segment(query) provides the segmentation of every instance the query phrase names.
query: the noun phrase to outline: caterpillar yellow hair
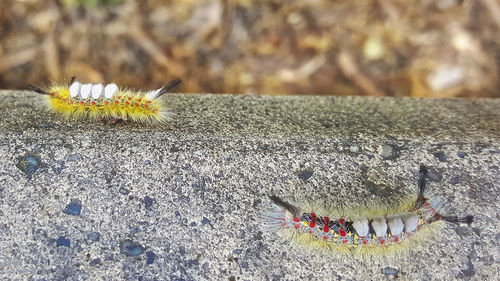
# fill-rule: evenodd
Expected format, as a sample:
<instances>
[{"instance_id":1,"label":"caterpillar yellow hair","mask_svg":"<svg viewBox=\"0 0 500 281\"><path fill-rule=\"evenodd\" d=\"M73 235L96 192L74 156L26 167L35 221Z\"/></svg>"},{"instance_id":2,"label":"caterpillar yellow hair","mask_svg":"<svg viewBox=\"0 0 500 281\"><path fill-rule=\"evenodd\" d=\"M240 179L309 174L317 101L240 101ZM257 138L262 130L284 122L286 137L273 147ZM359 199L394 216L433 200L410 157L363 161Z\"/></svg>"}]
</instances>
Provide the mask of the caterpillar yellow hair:
<instances>
[{"instance_id":1,"label":"caterpillar yellow hair","mask_svg":"<svg viewBox=\"0 0 500 281\"><path fill-rule=\"evenodd\" d=\"M77 81L73 77L68 86L59 85L55 85L46 90L30 85L29 89L47 96L47 106L52 111L70 119L108 120L127 120L144 123L160 123L169 120L169 115L160 97L180 84L182 80L176 79L172 80L165 86L159 89L146 92L139 92L126 89L119 89L117 85L113 83L105 85L101 84L83 84Z\"/></svg>"}]
</instances>

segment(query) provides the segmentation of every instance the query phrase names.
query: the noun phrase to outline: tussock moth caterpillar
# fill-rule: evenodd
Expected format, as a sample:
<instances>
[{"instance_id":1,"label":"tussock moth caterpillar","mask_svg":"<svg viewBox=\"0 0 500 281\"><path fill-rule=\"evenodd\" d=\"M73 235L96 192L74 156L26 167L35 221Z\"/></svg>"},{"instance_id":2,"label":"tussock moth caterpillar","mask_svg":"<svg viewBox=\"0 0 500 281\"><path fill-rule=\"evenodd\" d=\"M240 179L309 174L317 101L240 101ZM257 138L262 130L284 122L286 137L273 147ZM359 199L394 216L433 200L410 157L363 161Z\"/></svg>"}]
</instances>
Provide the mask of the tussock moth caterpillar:
<instances>
[{"instance_id":1,"label":"tussock moth caterpillar","mask_svg":"<svg viewBox=\"0 0 500 281\"><path fill-rule=\"evenodd\" d=\"M181 84L181 80L177 79L171 81L165 86L159 89L146 92L137 92L126 89L119 89L117 85L113 83L105 85L100 84L83 84L77 81L73 77L68 86L55 85L46 90L32 85L28 89L47 96L47 105L50 110L70 119L88 119L92 120L113 119L132 120L130 121L145 123L157 123L166 121L169 117L163 103L159 97Z\"/></svg>"},{"instance_id":2,"label":"tussock moth caterpillar","mask_svg":"<svg viewBox=\"0 0 500 281\"><path fill-rule=\"evenodd\" d=\"M417 197L402 203L398 206L385 208L381 210L315 210L311 207L295 205L276 196L269 196L273 206L266 212L264 216L268 229L296 244L307 246L314 249L330 251L348 255L362 256L373 256L379 254L393 254L404 248L404 246L424 238L443 222L472 224L473 216L459 217L445 214L444 202L437 197L427 196L426 187L427 168L421 164L419 174Z\"/></svg>"}]
</instances>

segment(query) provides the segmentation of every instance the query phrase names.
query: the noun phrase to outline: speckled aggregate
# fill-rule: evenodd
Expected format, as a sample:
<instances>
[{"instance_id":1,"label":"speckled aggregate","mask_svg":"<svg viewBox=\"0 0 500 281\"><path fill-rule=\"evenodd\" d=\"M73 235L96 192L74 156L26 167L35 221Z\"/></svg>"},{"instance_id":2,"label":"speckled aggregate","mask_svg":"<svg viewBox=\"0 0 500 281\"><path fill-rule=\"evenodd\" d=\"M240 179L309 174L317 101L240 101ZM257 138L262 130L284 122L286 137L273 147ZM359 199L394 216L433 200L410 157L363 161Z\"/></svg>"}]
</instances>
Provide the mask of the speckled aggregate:
<instances>
[{"instance_id":1,"label":"speckled aggregate","mask_svg":"<svg viewBox=\"0 0 500 281\"><path fill-rule=\"evenodd\" d=\"M397 276L402 280L491 280L496 278L498 266L495 262L496 248L500 151L500 100L425 100L382 98L203 95L169 95L169 109L177 115L171 123L151 127L133 123L97 124L68 121L40 110L41 95L30 92L0 91L0 280L57 280L61 279L94 280L111 277L118 280L373 280L384 280ZM342 202L357 203L380 200L385 203L414 191L415 169L419 162L429 167L429 185L452 202L453 209L478 215L472 227L446 227L436 241L437 246L411 253L410 258L392 262L382 260L372 264L307 255L304 251L289 248L277 243L261 231L258 217L269 194L289 194L297 196L314 196L316 200L341 198ZM80 215L65 214L64 210L71 200L80 200ZM23 159L38 159L32 163L16 167L16 160ZM135 256L127 256L124 245L137 246L130 248ZM436 152L442 152L447 158L435 157Z\"/></svg>"}]
</instances>

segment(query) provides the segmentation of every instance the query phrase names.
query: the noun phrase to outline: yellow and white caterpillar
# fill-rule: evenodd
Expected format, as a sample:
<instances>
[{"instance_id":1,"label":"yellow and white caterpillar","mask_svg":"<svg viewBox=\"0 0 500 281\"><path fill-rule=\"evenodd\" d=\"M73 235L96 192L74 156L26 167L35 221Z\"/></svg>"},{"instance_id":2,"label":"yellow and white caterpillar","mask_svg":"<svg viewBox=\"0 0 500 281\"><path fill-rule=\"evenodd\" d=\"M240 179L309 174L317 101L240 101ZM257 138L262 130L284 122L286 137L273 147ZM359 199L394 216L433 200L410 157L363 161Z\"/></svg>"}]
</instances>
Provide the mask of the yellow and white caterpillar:
<instances>
[{"instance_id":1,"label":"yellow and white caterpillar","mask_svg":"<svg viewBox=\"0 0 500 281\"><path fill-rule=\"evenodd\" d=\"M171 80L166 86L159 89L146 92L138 92L126 89L119 89L117 85L113 83L105 85L101 84L83 84L77 81L73 77L68 86L59 85L55 85L46 90L40 88L32 85L28 88L47 96L47 105L50 110L70 119L83 119L98 120L113 119L130 120L135 122L148 123L160 123L168 120L168 113L163 103L159 97L176 87L182 82L178 79Z\"/></svg>"},{"instance_id":2,"label":"yellow and white caterpillar","mask_svg":"<svg viewBox=\"0 0 500 281\"><path fill-rule=\"evenodd\" d=\"M417 197L403 202L397 206L377 209L339 210L319 210L314 207L300 206L286 201L276 196L269 196L273 206L263 216L268 229L287 239L291 242L312 248L316 250L322 250L350 255L363 256L372 256L378 254L391 254L406 248L404 246L427 237L444 221L454 223L472 223L473 216L458 217L444 214L445 210L443 202L438 197L426 196L426 178L427 170L425 166L421 165L420 170L420 177L418 183L419 189Z\"/></svg>"}]
</instances>

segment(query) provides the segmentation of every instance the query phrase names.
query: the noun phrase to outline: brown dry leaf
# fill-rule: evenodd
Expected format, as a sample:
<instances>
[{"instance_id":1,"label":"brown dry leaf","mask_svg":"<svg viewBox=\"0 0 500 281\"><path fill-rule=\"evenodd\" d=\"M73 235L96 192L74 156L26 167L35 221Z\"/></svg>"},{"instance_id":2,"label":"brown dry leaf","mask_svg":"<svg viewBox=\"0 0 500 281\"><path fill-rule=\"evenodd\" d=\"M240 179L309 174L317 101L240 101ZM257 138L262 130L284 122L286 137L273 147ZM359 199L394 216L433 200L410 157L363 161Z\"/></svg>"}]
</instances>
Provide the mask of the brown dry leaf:
<instances>
[{"instance_id":1,"label":"brown dry leaf","mask_svg":"<svg viewBox=\"0 0 500 281\"><path fill-rule=\"evenodd\" d=\"M140 88L151 88L177 77L184 80L183 91L283 94L338 94L438 96L498 97L500 42L500 11L498 0L471 1L443 0L430 1L402 0L318 1L275 1L219 0L187 1L129 0L106 5L67 5L68 1L24 1L4 0L0 14L0 87L12 88L25 86L25 79L42 84L52 80L66 79L76 72L85 79L115 81L125 86Z\"/></svg>"}]
</instances>

